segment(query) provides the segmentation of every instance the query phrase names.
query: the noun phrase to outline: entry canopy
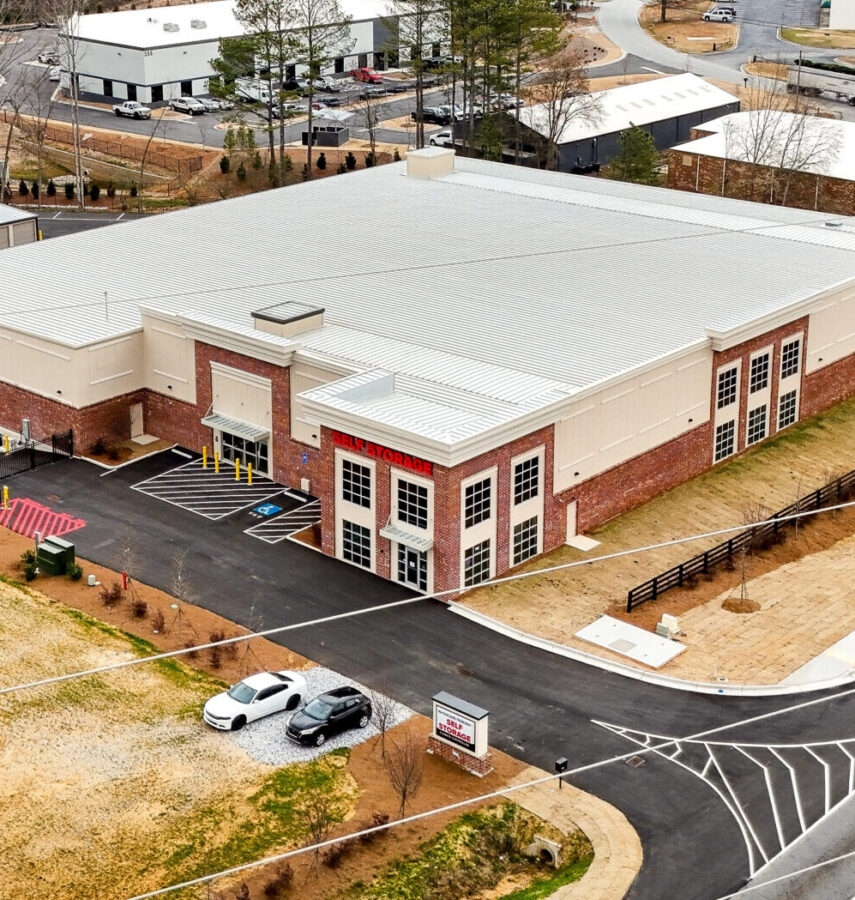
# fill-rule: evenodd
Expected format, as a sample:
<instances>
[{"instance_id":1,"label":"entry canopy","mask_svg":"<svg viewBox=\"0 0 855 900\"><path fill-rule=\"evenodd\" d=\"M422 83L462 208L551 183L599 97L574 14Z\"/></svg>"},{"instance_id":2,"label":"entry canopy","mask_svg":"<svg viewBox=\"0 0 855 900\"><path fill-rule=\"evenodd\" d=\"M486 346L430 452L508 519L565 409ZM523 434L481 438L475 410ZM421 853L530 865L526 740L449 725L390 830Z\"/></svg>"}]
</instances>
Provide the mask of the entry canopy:
<instances>
[{"instance_id":1,"label":"entry canopy","mask_svg":"<svg viewBox=\"0 0 855 900\"><path fill-rule=\"evenodd\" d=\"M431 549L434 543L433 539L414 534L406 531L396 526L389 524L380 530L380 535L385 538L419 551L425 552Z\"/></svg>"},{"instance_id":2,"label":"entry canopy","mask_svg":"<svg viewBox=\"0 0 855 900\"><path fill-rule=\"evenodd\" d=\"M269 437L269 430L217 413L213 413L202 418L201 423L205 426L232 434L254 442L260 442Z\"/></svg>"}]
</instances>

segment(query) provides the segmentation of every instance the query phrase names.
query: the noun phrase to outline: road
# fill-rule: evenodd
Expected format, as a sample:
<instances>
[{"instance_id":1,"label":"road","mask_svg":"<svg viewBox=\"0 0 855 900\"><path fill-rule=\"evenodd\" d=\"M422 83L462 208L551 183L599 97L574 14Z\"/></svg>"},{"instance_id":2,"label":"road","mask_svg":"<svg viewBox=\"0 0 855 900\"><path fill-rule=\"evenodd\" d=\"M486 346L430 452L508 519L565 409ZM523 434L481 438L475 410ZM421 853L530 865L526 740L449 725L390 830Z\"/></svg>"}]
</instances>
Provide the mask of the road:
<instances>
[{"instance_id":1,"label":"road","mask_svg":"<svg viewBox=\"0 0 855 900\"><path fill-rule=\"evenodd\" d=\"M59 211L49 210L39 211L34 209L39 214L39 226L43 239L48 239L120 222L143 217L139 214L130 213L88 212Z\"/></svg>"},{"instance_id":2,"label":"road","mask_svg":"<svg viewBox=\"0 0 855 900\"><path fill-rule=\"evenodd\" d=\"M778 709L792 702L782 698L742 698L695 695L635 681L522 645L455 616L436 601L426 600L409 606L291 632L280 640L296 651L374 687L391 686L396 698L427 715L434 692L445 689L491 709L491 744L548 771L557 757L567 756L573 768L632 751L649 734L682 737ZM71 535L82 558L121 569L123 527L132 528L137 569L131 576L169 591L176 553L186 551L185 575L196 602L242 624L271 628L408 597L399 586L290 542L268 544L244 533L251 519L241 512L214 522L129 487L186 461L168 452L103 476L102 469L78 460L62 462L11 479L12 497L28 497L87 520L87 526ZM702 742L680 744L686 767L653 754L637 769L618 761L571 777L573 782L621 808L639 832L644 845L644 866L629 896L638 900L712 900L738 887L777 847L776 821L783 820L788 842L798 832L797 808L771 806L763 770L746 762L741 747L745 742L847 740L855 736L855 699L847 696L774 719L716 733L716 770L700 765L710 749ZM822 811L823 769L809 752L799 748L786 756L798 773L800 796L809 822ZM845 779L834 771L833 802L845 791ZM746 837L743 811L756 838Z\"/></svg>"}]
</instances>

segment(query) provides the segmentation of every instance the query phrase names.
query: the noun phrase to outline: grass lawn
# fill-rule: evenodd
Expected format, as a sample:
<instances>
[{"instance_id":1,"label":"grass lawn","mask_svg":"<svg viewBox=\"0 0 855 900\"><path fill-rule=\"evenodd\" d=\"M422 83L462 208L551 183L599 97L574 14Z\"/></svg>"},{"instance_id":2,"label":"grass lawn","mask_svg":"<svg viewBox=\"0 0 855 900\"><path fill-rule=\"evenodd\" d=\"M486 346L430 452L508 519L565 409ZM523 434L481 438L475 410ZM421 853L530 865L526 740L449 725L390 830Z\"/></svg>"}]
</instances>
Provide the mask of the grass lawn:
<instances>
[{"instance_id":1,"label":"grass lawn","mask_svg":"<svg viewBox=\"0 0 855 900\"><path fill-rule=\"evenodd\" d=\"M822 48L839 48L844 49L855 48L855 31L833 30L814 28L785 28L781 28L781 36L784 40L803 45Z\"/></svg>"},{"instance_id":2,"label":"grass lawn","mask_svg":"<svg viewBox=\"0 0 855 900\"><path fill-rule=\"evenodd\" d=\"M732 49L736 44L739 30L737 22L725 23L703 21L702 16L710 7L708 0L691 0L677 9L668 7L666 22L661 21L661 4L657 2L648 3L642 6L639 18L641 25L654 39L678 52L693 54L702 54Z\"/></svg>"},{"instance_id":3,"label":"grass lawn","mask_svg":"<svg viewBox=\"0 0 855 900\"><path fill-rule=\"evenodd\" d=\"M590 534L602 544L588 555L565 545L526 563L520 570L532 570L585 559L595 555L652 544L695 533L741 524L760 511L773 512L855 467L855 398L843 402L824 413L795 425L762 444L631 511L612 520ZM627 590L719 542L718 537L543 575L469 592L461 601L519 628L563 641L600 614L624 606Z\"/></svg>"},{"instance_id":4,"label":"grass lawn","mask_svg":"<svg viewBox=\"0 0 855 900\"><path fill-rule=\"evenodd\" d=\"M0 696L0 764L4 773L0 788L0 857L3 861L3 897L50 897L54 900L117 900L305 842L301 810L308 796L322 793L335 821L342 821L352 813L358 791L348 768L348 751L332 752L312 762L275 769L257 762L224 736L204 727L200 715L203 702L222 687L222 683L173 659ZM153 653L152 644L4 581L0 585L0 658L3 662L0 684L13 684ZM183 894L184 898L205 896L203 889Z\"/></svg>"}]
</instances>

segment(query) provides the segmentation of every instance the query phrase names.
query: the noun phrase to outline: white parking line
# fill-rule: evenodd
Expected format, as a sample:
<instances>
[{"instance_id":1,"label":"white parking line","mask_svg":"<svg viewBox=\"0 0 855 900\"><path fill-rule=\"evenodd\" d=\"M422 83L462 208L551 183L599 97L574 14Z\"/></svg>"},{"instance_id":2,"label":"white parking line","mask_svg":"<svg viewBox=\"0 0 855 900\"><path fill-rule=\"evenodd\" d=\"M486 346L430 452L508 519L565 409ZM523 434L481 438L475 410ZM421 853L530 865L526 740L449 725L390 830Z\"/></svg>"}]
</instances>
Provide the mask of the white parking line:
<instances>
[{"instance_id":1,"label":"white parking line","mask_svg":"<svg viewBox=\"0 0 855 900\"><path fill-rule=\"evenodd\" d=\"M244 533L271 544L275 544L287 538L291 535L321 521L320 500L313 500L272 519L261 522L246 529Z\"/></svg>"},{"instance_id":2,"label":"white parking line","mask_svg":"<svg viewBox=\"0 0 855 900\"><path fill-rule=\"evenodd\" d=\"M133 485L133 489L178 507L188 510L211 520L218 520L259 503L281 492L281 487L264 476L253 475L253 485L249 484L246 470L242 469L239 479L235 479L229 464L225 464L227 470L216 473L211 462L205 470L200 459L196 459Z\"/></svg>"}]
</instances>

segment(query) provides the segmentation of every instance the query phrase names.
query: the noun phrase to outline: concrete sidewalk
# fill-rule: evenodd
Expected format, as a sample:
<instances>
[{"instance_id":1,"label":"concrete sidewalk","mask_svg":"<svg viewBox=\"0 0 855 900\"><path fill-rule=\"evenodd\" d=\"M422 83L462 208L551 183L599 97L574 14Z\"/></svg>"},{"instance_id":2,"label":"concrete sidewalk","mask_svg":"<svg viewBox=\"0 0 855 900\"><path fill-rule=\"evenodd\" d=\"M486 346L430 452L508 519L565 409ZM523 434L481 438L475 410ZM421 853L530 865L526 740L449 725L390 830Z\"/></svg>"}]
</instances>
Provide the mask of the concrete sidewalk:
<instances>
[{"instance_id":1,"label":"concrete sidewalk","mask_svg":"<svg viewBox=\"0 0 855 900\"><path fill-rule=\"evenodd\" d=\"M580 828L586 835L593 846L594 859L585 876L577 882L560 888L549 896L558 900L617 900L625 896L640 870L642 862L642 847L639 837L624 815L608 803L567 783L560 790L556 779L549 782L515 792L510 797L517 804L551 824L566 835ZM528 767L511 782L516 784L543 777L549 773L534 767Z\"/></svg>"}]
</instances>

